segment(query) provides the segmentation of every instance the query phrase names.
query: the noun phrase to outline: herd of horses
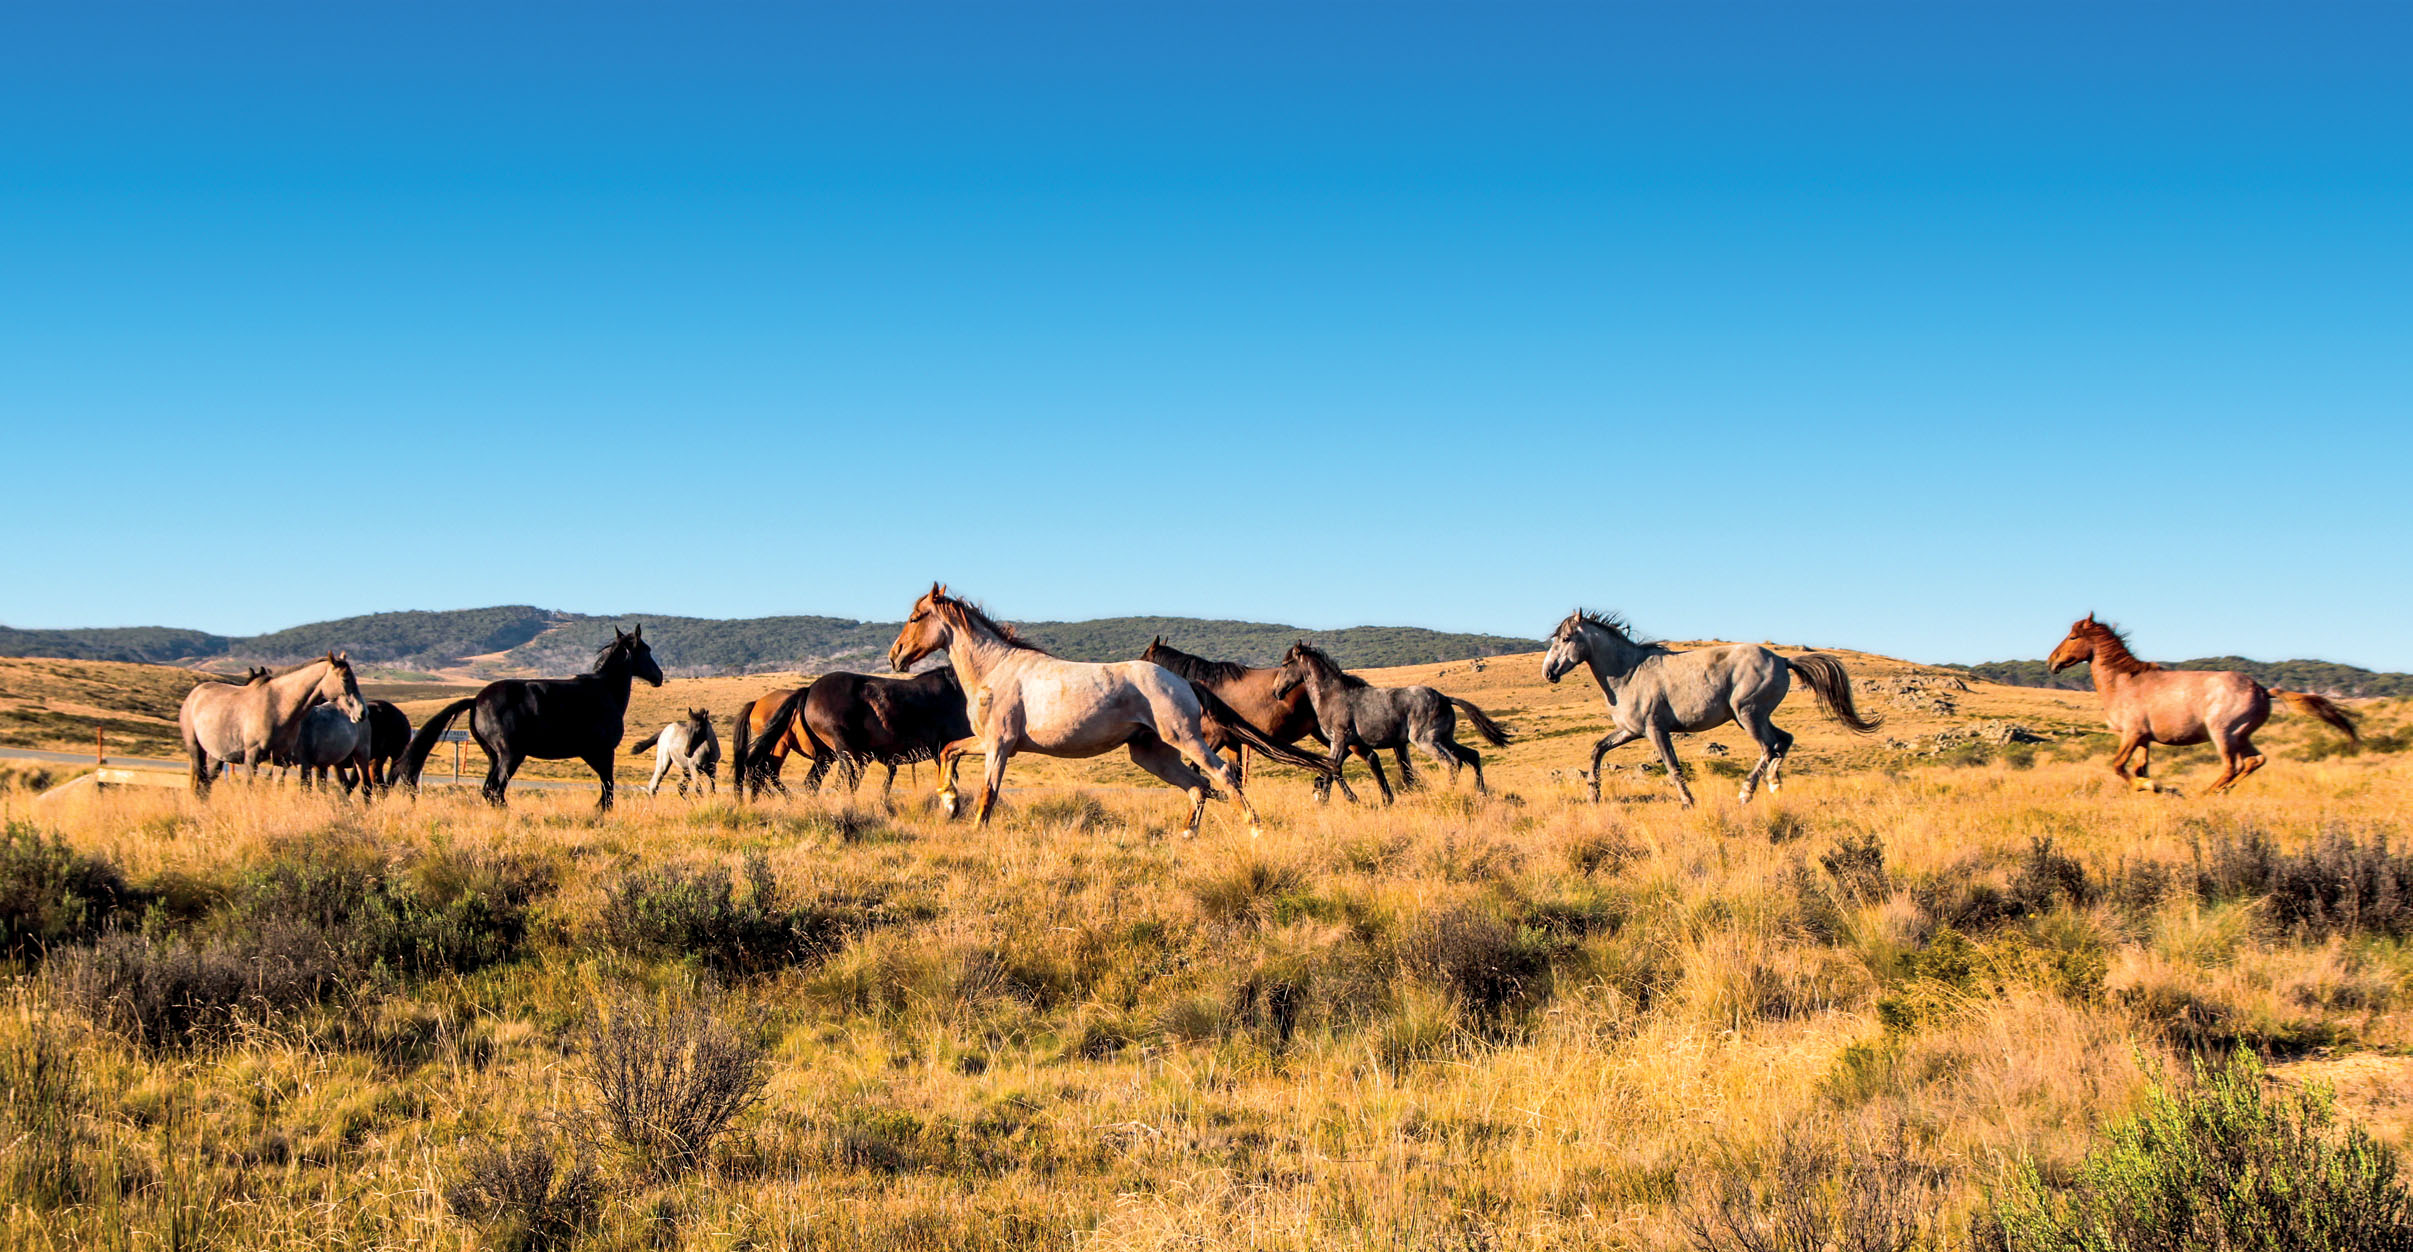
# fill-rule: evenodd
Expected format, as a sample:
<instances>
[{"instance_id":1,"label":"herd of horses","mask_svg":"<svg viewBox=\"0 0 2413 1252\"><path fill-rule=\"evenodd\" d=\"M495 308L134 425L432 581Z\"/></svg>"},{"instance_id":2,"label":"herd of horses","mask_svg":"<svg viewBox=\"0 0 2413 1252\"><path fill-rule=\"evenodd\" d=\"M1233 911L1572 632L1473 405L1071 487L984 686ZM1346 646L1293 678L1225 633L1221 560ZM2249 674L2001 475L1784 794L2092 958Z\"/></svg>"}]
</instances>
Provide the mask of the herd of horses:
<instances>
[{"instance_id":1,"label":"herd of horses","mask_svg":"<svg viewBox=\"0 0 2413 1252\"><path fill-rule=\"evenodd\" d=\"M1197 657L1157 639L1134 661L1086 662L1057 658L936 583L914 603L887 655L895 676L833 673L755 698L736 713L729 758L739 801L787 791L781 771L791 757L809 758L808 789L837 769L851 793L870 764L886 768L881 801L888 804L900 764L936 762L941 807L951 818L964 812L957 781L961 757L978 751L986 763L974 815L988 823L1014 755L1092 758L1121 748L1134 764L1192 799L1186 832L1196 834L1209 798L1227 793L1256 833L1260 822L1246 792L1249 755L1311 773L1319 801L1335 786L1354 803L1344 767L1353 755L1368 767L1386 804L1395 794L1378 754L1389 751L1405 788L1418 785L1410 749L1484 790L1482 755L1456 738L1461 717L1485 744L1507 745L1512 733L1471 702L1425 687L1374 687L1302 640L1270 668ZM481 793L497 806L526 759L583 760L600 778L599 809L610 810L632 684L665 682L641 629L615 632L588 673L560 679L497 681L438 710L415 730L392 703L363 700L348 656L336 651L284 672L196 685L179 715L195 793L207 797L215 769L289 765L367 797L397 784L414 791L431 750L461 716L490 762ZM1681 650L1640 639L1619 617L1576 610L1551 633L1543 674L1552 684L1583 666L1602 691L1611 729L1593 745L1586 779L1596 802L1603 755L1638 738L1649 741L1683 805L1694 803L1672 736L1737 723L1760 750L1738 793L1747 804L1763 782L1774 793L1794 737L1774 724L1774 713L1798 678L1830 719L1857 733L1875 732L1882 719L1859 713L1844 664L1823 652L1790 657L1748 643ZM2121 633L2090 615L2075 623L2049 660L2053 672L2089 662L2119 747L2111 765L2124 781L2147 789L2150 745L2212 744L2224 767L2210 791L2226 790L2265 762L2250 740L2279 697L2353 738L2355 723L2327 697L2267 687L2237 672L2172 670L2135 658ZM676 768L679 791L717 787L721 750L708 710L694 709L633 747L658 757L649 794Z\"/></svg>"}]
</instances>

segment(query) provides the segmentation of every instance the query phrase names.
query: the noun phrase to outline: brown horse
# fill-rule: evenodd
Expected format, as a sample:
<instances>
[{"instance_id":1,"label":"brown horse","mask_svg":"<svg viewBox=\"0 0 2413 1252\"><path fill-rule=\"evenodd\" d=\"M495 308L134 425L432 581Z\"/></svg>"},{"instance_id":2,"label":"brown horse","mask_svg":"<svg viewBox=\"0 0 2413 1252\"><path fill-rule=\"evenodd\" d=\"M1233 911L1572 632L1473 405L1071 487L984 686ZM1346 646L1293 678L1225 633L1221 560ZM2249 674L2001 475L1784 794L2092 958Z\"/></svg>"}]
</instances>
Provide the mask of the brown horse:
<instances>
[{"instance_id":1,"label":"brown horse","mask_svg":"<svg viewBox=\"0 0 2413 1252\"><path fill-rule=\"evenodd\" d=\"M740 706L734 720L730 758L739 801L758 796L767 786L784 797L790 794L780 775L790 754L811 761L817 756L800 723L790 718L777 738L767 749L757 750L757 741L770 730L776 713L789 699L810 689L810 680L801 688L774 689ZM747 764L750 753L763 763L758 770L750 770Z\"/></svg>"},{"instance_id":2,"label":"brown horse","mask_svg":"<svg viewBox=\"0 0 2413 1252\"><path fill-rule=\"evenodd\" d=\"M1171 647L1158 635L1138 659L1160 665L1210 690L1269 740L1289 746L1310 735L1323 742L1315 710L1303 687L1275 695L1281 669L1249 667L1236 662L1209 660ZM1246 748L1236 737L1218 732L1209 735L1211 747L1233 752L1242 784L1246 785L1248 756ZM1396 752L1403 771L1413 778L1403 747ZM1337 779L1347 799L1357 800L1345 779ZM1371 751L1360 745L1354 750L1371 763ZM1318 797L1328 794L1319 788Z\"/></svg>"},{"instance_id":3,"label":"brown horse","mask_svg":"<svg viewBox=\"0 0 2413 1252\"><path fill-rule=\"evenodd\" d=\"M2184 745L2211 742L2223 760L2223 772L2207 791L2223 791L2265 763L2250 736L2267 721L2272 697L2279 696L2359 742L2357 728L2338 705L2319 695L2268 688L2235 671L2170 670L2135 657L2120 630L2089 615L2074 624L2047 662L2052 673L2082 662L2090 663L2095 687L2103 699L2108 725L2121 741L2111 764L2116 773L2138 790L2154 790L2147 776L2151 744ZM2137 760L2133 776L2127 767L2132 754Z\"/></svg>"}]
</instances>

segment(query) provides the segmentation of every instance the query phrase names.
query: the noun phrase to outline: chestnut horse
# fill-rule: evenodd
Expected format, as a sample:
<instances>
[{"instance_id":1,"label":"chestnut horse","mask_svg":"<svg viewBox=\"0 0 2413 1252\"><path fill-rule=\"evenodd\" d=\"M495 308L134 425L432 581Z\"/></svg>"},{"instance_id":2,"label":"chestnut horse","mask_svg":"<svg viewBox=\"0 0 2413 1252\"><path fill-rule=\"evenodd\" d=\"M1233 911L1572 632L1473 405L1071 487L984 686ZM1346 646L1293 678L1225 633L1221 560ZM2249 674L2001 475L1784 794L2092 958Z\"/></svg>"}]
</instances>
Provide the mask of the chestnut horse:
<instances>
[{"instance_id":1,"label":"chestnut horse","mask_svg":"<svg viewBox=\"0 0 2413 1252\"><path fill-rule=\"evenodd\" d=\"M1236 772L1209 744L1210 728L1219 722L1227 732L1266 756L1326 775L1331 767L1268 739L1203 687L1149 661L1094 663L1063 660L1037 648L936 583L914 605L889 652L890 665L901 672L928 655L946 651L965 690L972 736L941 751L942 803L954 811L954 768L963 752L977 746L987 757L978 820L986 825L998 798L1006 765L1018 751L1081 759L1124 748L1137 766L1188 793L1193 802L1185 833L1195 836L1214 783L1220 783L1245 813L1253 836L1261 825Z\"/></svg>"},{"instance_id":2,"label":"chestnut horse","mask_svg":"<svg viewBox=\"0 0 2413 1252\"><path fill-rule=\"evenodd\" d=\"M2108 725L2121 741L2111 763L2115 772L2135 789L2154 790L2148 776L2150 746L2211 743L2222 759L2224 770L2207 791L2223 791L2266 763L2250 736L2266 722L2275 695L2360 742L2355 724L2337 704L2321 696L2269 687L2235 671L2170 670L2135 657L2120 630L2089 615L2076 622L2050 656L2048 666L2055 673L2079 663L2090 663L2095 689L2103 699ZM2127 767L2132 754L2137 762L2133 775Z\"/></svg>"},{"instance_id":3,"label":"chestnut horse","mask_svg":"<svg viewBox=\"0 0 2413 1252\"><path fill-rule=\"evenodd\" d=\"M730 756L737 797L741 803L751 796L758 797L767 786L783 796L791 794L780 776L787 758L794 754L813 761L816 754L800 723L793 720L778 723L777 712L788 700L808 692L812 683L809 679L804 687L774 689L740 706L734 720L732 746ZM758 741L774 724L783 724L783 731L767 746ZM748 767L749 758L762 762L759 767Z\"/></svg>"},{"instance_id":4,"label":"chestnut horse","mask_svg":"<svg viewBox=\"0 0 2413 1252\"><path fill-rule=\"evenodd\" d=\"M1173 648L1158 635L1138 659L1157 664L1210 690L1268 738L1289 746L1310 735L1324 742L1316 712L1304 688L1275 695L1281 669L1250 667L1236 662L1210 660ZM1211 745L1219 751L1231 749L1242 783L1246 785L1248 760L1245 746L1226 735ZM1404 775L1413 778L1404 746L1394 749ZM1353 802L1357 799L1343 778L1336 778L1345 796ZM1372 763L1371 750L1359 744L1355 751ZM1319 788L1319 799L1329 794Z\"/></svg>"}]
</instances>

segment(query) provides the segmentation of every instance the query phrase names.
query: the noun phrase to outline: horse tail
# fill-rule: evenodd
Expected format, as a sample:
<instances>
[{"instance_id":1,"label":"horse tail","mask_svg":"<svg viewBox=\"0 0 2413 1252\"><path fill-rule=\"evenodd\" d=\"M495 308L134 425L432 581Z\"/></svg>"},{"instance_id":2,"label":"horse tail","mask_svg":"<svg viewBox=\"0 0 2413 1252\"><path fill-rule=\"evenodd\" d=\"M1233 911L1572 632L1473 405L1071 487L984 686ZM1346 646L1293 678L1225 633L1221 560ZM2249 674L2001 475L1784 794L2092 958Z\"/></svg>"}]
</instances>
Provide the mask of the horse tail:
<instances>
[{"instance_id":1,"label":"horse tail","mask_svg":"<svg viewBox=\"0 0 2413 1252\"><path fill-rule=\"evenodd\" d=\"M630 755L642 755L654 747L661 737L663 731L658 730L631 746Z\"/></svg>"},{"instance_id":2,"label":"horse tail","mask_svg":"<svg viewBox=\"0 0 2413 1252\"><path fill-rule=\"evenodd\" d=\"M455 701L431 715L413 736L403 755L399 769L400 785L415 789L425 762L443 733L454 719L475 704L476 696Z\"/></svg>"},{"instance_id":3,"label":"horse tail","mask_svg":"<svg viewBox=\"0 0 2413 1252\"><path fill-rule=\"evenodd\" d=\"M1206 720L1231 740L1235 740L1277 762L1313 772L1322 777L1335 777L1339 772L1327 759L1311 756L1279 743L1267 736L1203 685L1193 680L1186 680L1199 700Z\"/></svg>"},{"instance_id":4,"label":"horse tail","mask_svg":"<svg viewBox=\"0 0 2413 1252\"><path fill-rule=\"evenodd\" d=\"M2324 696L2272 687L2268 689L2269 695L2281 698L2294 705L2299 709L2347 735L2351 742L2359 743L2359 732L2353 721L2341 707Z\"/></svg>"},{"instance_id":5,"label":"horse tail","mask_svg":"<svg viewBox=\"0 0 2413 1252\"><path fill-rule=\"evenodd\" d=\"M741 804L746 798L747 778L744 768L744 762L748 752L751 714L758 700L748 700L737 709L733 726L731 750L728 757L733 767L733 780L736 786L737 798Z\"/></svg>"},{"instance_id":6,"label":"horse tail","mask_svg":"<svg viewBox=\"0 0 2413 1252\"><path fill-rule=\"evenodd\" d=\"M783 699L766 721L761 737L752 741L736 768L741 779L756 782L768 776L774 750L785 734L785 728L790 720L799 716L802 702L812 687L809 683L800 687Z\"/></svg>"},{"instance_id":7,"label":"horse tail","mask_svg":"<svg viewBox=\"0 0 2413 1252\"><path fill-rule=\"evenodd\" d=\"M1822 710L1829 718L1858 733L1871 733L1883 725L1882 715L1864 716L1857 711L1848 674L1841 662L1832 656L1821 653L1809 653L1799 657L1786 659L1785 664L1809 686Z\"/></svg>"},{"instance_id":8,"label":"horse tail","mask_svg":"<svg viewBox=\"0 0 2413 1252\"><path fill-rule=\"evenodd\" d=\"M1504 746L1511 741L1512 735L1478 707L1469 701L1455 697L1445 697L1451 705L1467 716L1477 732L1485 741L1494 746Z\"/></svg>"}]
</instances>

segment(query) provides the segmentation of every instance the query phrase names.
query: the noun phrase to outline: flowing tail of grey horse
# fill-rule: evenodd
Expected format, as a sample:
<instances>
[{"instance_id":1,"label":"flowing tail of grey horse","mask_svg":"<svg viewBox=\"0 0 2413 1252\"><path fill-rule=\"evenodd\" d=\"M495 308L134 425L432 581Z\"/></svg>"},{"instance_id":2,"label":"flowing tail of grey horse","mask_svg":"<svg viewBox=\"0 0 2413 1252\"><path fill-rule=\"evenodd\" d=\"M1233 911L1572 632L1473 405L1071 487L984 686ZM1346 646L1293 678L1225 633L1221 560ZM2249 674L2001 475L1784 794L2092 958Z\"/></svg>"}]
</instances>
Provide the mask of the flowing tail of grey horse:
<instances>
[{"instance_id":1,"label":"flowing tail of grey horse","mask_svg":"<svg viewBox=\"0 0 2413 1252\"><path fill-rule=\"evenodd\" d=\"M1311 756L1269 738L1204 686L1193 680L1190 684L1207 718L1222 729L1225 734L1274 761L1313 772L1322 777L1335 777L1339 772L1327 759Z\"/></svg>"},{"instance_id":2,"label":"flowing tail of grey horse","mask_svg":"<svg viewBox=\"0 0 2413 1252\"><path fill-rule=\"evenodd\" d=\"M661 737L662 731L658 730L632 746L630 750L631 755L642 755L654 748Z\"/></svg>"},{"instance_id":3,"label":"flowing tail of grey horse","mask_svg":"<svg viewBox=\"0 0 2413 1252\"><path fill-rule=\"evenodd\" d=\"M403 755L399 769L399 785L415 790L423 767L432 750L452 721L475 704L475 696L455 701L430 716L414 735Z\"/></svg>"},{"instance_id":4,"label":"flowing tail of grey horse","mask_svg":"<svg viewBox=\"0 0 2413 1252\"><path fill-rule=\"evenodd\" d=\"M1511 741L1512 735L1478 707L1466 700L1455 697L1446 697L1452 705L1467 717L1479 735L1488 743L1494 746L1504 746Z\"/></svg>"},{"instance_id":5,"label":"flowing tail of grey horse","mask_svg":"<svg viewBox=\"0 0 2413 1252\"><path fill-rule=\"evenodd\" d=\"M2316 694L2299 692L2272 687L2267 689L2270 696L2284 699L2302 711L2346 734L2351 741L2359 744L2359 731L2351 719L2342 708L2327 698Z\"/></svg>"},{"instance_id":6,"label":"flowing tail of grey horse","mask_svg":"<svg viewBox=\"0 0 2413 1252\"><path fill-rule=\"evenodd\" d=\"M1822 710L1829 718L1858 733L1872 733L1882 725L1883 716L1864 716L1856 710L1848 674L1839 659L1820 653L1811 653L1786 660L1787 666L1809 686Z\"/></svg>"}]
</instances>

